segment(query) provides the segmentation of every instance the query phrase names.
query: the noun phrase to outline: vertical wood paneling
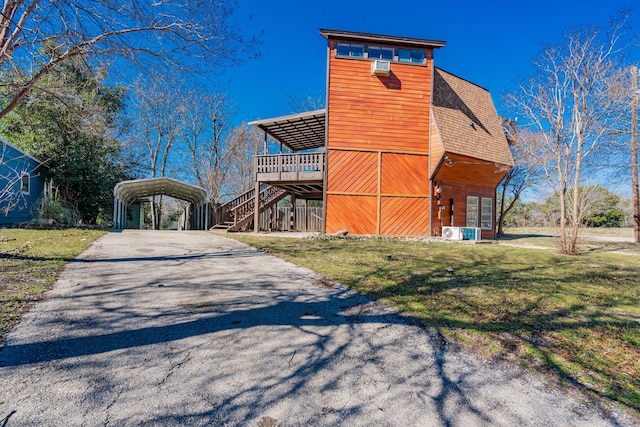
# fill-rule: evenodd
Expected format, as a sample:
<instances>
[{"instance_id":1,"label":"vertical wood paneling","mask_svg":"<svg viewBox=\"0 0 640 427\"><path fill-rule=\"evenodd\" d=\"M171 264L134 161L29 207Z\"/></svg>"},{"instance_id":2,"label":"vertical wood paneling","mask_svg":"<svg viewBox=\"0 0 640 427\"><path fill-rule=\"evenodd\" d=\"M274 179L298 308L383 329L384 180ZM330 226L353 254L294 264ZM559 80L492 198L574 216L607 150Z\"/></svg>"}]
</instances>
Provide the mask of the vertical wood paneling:
<instances>
[{"instance_id":1,"label":"vertical wood paneling","mask_svg":"<svg viewBox=\"0 0 640 427\"><path fill-rule=\"evenodd\" d=\"M377 197L373 196L356 196L334 195L329 194L327 197L327 207L326 230L326 234L332 234L345 229L351 234L361 235L362 234L376 234L377 204Z\"/></svg>"},{"instance_id":2,"label":"vertical wood paneling","mask_svg":"<svg viewBox=\"0 0 640 427\"><path fill-rule=\"evenodd\" d=\"M377 192L378 170L377 153L365 152L349 151L329 150L328 157L328 182L327 191L332 192L367 193L372 194Z\"/></svg>"},{"instance_id":3,"label":"vertical wood paneling","mask_svg":"<svg viewBox=\"0 0 640 427\"><path fill-rule=\"evenodd\" d=\"M428 156L388 153L382 153L382 186L381 191L383 194L412 195L429 195Z\"/></svg>"},{"instance_id":4,"label":"vertical wood paneling","mask_svg":"<svg viewBox=\"0 0 640 427\"><path fill-rule=\"evenodd\" d=\"M402 236L424 236L428 235L429 203L428 199L424 198L382 197L381 210L381 235Z\"/></svg>"}]
</instances>

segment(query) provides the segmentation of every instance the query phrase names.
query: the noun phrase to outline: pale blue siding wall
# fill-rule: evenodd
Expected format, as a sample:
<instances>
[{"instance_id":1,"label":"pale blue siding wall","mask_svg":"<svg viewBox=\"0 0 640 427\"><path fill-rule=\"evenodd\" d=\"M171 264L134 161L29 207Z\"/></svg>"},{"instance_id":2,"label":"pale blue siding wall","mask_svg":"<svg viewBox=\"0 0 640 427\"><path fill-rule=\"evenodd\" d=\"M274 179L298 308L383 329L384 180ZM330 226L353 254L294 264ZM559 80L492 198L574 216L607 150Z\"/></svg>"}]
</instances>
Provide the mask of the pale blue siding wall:
<instances>
[{"instance_id":1,"label":"pale blue siding wall","mask_svg":"<svg viewBox=\"0 0 640 427\"><path fill-rule=\"evenodd\" d=\"M6 142L0 140L0 191L6 188L14 181L12 188L17 191L12 191L12 193L17 194L17 205L6 214L5 210L7 202L0 202L0 224L12 224L32 221L34 218L33 214L35 204L43 192L45 177L45 168L34 158L22 152ZM21 181L19 177L23 172L28 173L30 178L29 193L27 194L20 191L21 185Z\"/></svg>"}]
</instances>

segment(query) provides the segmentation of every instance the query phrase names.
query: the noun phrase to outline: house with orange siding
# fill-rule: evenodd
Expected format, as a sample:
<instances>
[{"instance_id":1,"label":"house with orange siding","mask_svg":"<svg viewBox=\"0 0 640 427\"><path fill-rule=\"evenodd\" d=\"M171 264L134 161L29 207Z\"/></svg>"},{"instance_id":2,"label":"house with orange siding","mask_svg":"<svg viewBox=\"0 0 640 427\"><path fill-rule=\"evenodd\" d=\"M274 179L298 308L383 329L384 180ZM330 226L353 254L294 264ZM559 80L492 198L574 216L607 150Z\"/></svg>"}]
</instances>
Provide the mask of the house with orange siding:
<instances>
[{"instance_id":1,"label":"house with orange siding","mask_svg":"<svg viewBox=\"0 0 640 427\"><path fill-rule=\"evenodd\" d=\"M288 195L294 200L323 200L323 232L329 234L345 230L354 235L403 236L451 236L452 232L464 235L471 231L475 238L493 238L495 231L495 213L496 187L513 165L508 143L491 97L487 90L456 75L435 66L434 53L447 45L443 41L354 32L321 29L320 33L327 41L327 88L325 109L251 122L268 136L279 142L283 152L256 156L254 160L255 187L217 211L216 223L226 223L229 230L236 230L252 221L256 230L259 226L259 214Z\"/></svg>"}]
</instances>

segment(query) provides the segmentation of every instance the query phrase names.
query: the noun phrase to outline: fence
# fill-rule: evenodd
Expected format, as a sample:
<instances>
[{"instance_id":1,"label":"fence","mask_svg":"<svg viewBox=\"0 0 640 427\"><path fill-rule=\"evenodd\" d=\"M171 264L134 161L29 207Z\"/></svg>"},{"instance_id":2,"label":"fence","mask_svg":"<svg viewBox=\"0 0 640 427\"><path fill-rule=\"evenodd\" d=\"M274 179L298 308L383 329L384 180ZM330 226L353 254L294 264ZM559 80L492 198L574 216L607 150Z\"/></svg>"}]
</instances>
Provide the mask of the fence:
<instances>
[{"instance_id":1,"label":"fence","mask_svg":"<svg viewBox=\"0 0 640 427\"><path fill-rule=\"evenodd\" d=\"M260 229L266 231L299 231L318 232L322 231L322 207L296 207L295 224L294 228L291 227L293 208L291 207L274 206L260 214Z\"/></svg>"}]
</instances>

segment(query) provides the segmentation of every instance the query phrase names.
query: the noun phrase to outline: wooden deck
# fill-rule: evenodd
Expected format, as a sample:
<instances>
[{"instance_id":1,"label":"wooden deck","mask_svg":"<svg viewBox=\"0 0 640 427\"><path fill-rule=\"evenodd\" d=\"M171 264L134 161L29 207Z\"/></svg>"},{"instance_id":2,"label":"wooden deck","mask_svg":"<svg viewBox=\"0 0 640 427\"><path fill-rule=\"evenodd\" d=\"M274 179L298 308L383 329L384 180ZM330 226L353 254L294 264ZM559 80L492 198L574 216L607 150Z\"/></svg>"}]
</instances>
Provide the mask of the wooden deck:
<instances>
[{"instance_id":1,"label":"wooden deck","mask_svg":"<svg viewBox=\"0 0 640 427\"><path fill-rule=\"evenodd\" d=\"M281 188L297 197L310 200L322 200L326 162L326 152L313 152L311 153L279 154L273 155L260 155L254 157L254 168L256 181Z\"/></svg>"},{"instance_id":2,"label":"wooden deck","mask_svg":"<svg viewBox=\"0 0 640 427\"><path fill-rule=\"evenodd\" d=\"M312 153L280 154L272 155L260 155L254 157L254 169L257 181L266 183L279 182L293 182L316 181L322 181L324 177L324 173L326 162L326 154L321 152L314 152Z\"/></svg>"}]
</instances>

